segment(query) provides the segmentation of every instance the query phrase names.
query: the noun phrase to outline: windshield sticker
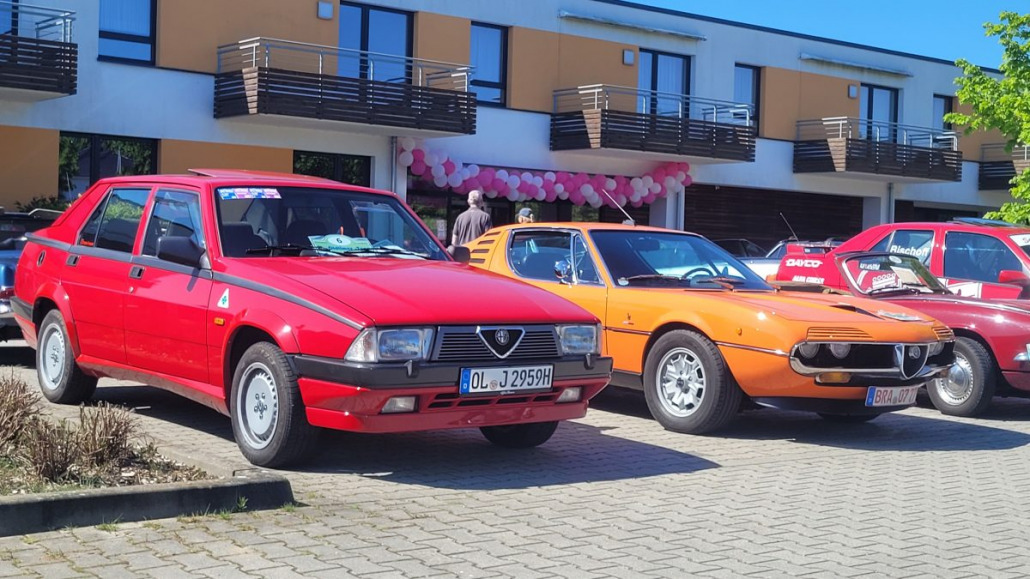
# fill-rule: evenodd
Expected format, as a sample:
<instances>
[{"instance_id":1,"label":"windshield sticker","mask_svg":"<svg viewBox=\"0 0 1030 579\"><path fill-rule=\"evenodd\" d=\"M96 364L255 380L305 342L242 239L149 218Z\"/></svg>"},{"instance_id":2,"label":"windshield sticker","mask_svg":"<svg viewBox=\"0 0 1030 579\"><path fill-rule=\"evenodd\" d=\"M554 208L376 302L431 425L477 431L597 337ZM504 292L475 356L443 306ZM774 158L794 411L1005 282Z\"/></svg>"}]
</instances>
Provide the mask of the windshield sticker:
<instances>
[{"instance_id":1,"label":"windshield sticker","mask_svg":"<svg viewBox=\"0 0 1030 579\"><path fill-rule=\"evenodd\" d=\"M275 188L247 187L236 187L234 188L218 188L217 192L222 200L262 199L281 199L279 191Z\"/></svg>"},{"instance_id":2,"label":"windshield sticker","mask_svg":"<svg viewBox=\"0 0 1030 579\"><path fill-rule=\"evenodd\" d=\"M878 262L859 262L859 268L863 270L877 271L881 271L881 264Z\"/></svg>"},{"instance_id":3,"label":"windshield sticker","mask_svg":"<svg viewBox=\"0 0 1030 579\"><path fill-rule=\"evenodd\" d=\"M893 273L885 273L876 276L871 279L870 285L870 289L875 290L900 286L899 279L897 275Z\"/></svg>"},{"instance_id":4,"label":"windshield sticker","mask_svg":"<svg viewBox=\"0 0 1030 579\"><path fill-rule=\"evenodd\" d=\"M368 249L373 247L371 243L367 238L359 237L352 237L336 234L320 236L308 236L309 241L314 249L322 249L332 251L351 251L355 250Z\"/></svg>"},{"instance_id":5,"label":"windshield sticker","mask_svg":"<svg viewBox=\"0 0 1030 579\"><path fill-rule=\"evenodd\" d=\"M1017 234L1010 237L1017 245L1023 246L1030 245L1030 234Z\"/></svg>"},{"instance_id":6,"label":"windshield sticker","mask_svg":"<svg viewBox=\"0 0 1030 579\"><path fill-rule=\"evenodd\" d=\"M922 259L929 256L930 248L928 247L917 248L913 247L906 247L892 244L889 248L889 253L896 253L913 256Z\"/></svg>"}]
</instances>

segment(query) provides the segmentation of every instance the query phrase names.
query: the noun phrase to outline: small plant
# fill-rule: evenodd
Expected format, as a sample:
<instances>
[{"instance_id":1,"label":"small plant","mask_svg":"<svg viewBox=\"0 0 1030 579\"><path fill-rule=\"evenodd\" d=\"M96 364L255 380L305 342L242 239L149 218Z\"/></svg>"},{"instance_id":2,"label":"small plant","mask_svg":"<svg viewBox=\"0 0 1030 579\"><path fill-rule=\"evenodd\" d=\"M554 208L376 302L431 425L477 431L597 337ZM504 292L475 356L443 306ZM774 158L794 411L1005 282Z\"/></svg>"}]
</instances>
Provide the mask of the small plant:
<instances>
[{"instance_id":1,"label":"small plant","mask_svg":"<svg viewBox=\"0 0 1030 579\"><path fill-rule=\"evenodd\" d=\"M245 512L247 507L248 499L244 496L240 496L237 500L234 512Z\"/></svg>"},{"instance_id":2,"label":"small plant","mask_svg":"<svg viewBox=\"0 0 1030 579\"><path fill-rule=\"evenodd\" d=\"M297 504L293 502L289 502L281 506L282 510L288 513L292 513L296 511L297 507Z\"/></svg>"},{"instance_id":3,"label":"small plant","mask_svg":"<svg viewBox=\"0 0 1030 579\"><path fill-rule=\"evenodd\" d=\"M34 391L30 390L27 384L12 373L0 376L0 456L5 456L13 449L25 430L39 416L39 395Z\"/></svg>"},{"instance_id":4,"label":"small plant","mask_svg":"<svg viewBox=\"0 0 1030 579\"><path fill-rule=\"evenodd\" d=\"M94 407L80 407L80 425L77 433L81 464L85 467L100 467L119 464L132 456L134 450L133 443L138 436L139 427L135 416L128 410L105 403L101 403Z\"/></svg>"},{"instance_id":5,"label":"small plant","mask_svg":"<svg viewBox=\"0 0 1030 579\"><path fill-rule=\"evenodd\" d=\"M99 530L107 532L113 532L117 530L117 525L120 519L116 519L115 521L101 523L95 527Z\"/></svg>"},{"instance_id":6,"label":"small plant","mask_svg":"<svg viewBox=\"0 0 1030 579\"><path fill-rule=\"evenodd\" d=\"M51 482L60 482L66 479L78 456L78 442L75 430L69 426L66 420L55 422L38 419L30 422L28 427L22 434L16 453L26 468L33 472L40 479Z\"/></svg>"}]
</instances>

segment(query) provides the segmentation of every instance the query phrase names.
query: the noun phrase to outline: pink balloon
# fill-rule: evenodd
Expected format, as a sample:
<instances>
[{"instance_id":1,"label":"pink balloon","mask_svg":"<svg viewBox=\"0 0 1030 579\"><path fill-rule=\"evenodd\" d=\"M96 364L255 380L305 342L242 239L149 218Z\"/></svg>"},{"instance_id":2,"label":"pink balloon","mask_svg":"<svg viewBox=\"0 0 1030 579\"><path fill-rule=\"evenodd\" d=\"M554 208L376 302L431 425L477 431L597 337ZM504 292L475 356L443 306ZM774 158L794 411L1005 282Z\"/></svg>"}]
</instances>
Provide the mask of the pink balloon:
<instances>
[{"instance_id":1,"label":"pink balloon","mask_svg":"<svg viewBox=\"0 0 1030 579\"><path fill-rule=\"evenodd\" d=\"M589 181L589 176L585 173L581 172L574 175L577 182L578 186L581 186Z\"/></svg>"},{"instance_id":2,"label":"pink balloon","mask_svg":"<svg viewBox=\"0 0 1030 579\"><path fill-rule=\"evenodd\" d=\"M412 174L418 176L423 175L426 171L426 165L422 159L416 158L413 162L410 168Z\"/></svg>"},{"instance_id":3,"label":"pink balloon","mask_svg":"<svg viewBox=\"0 0 1030 579\"><path fill-rule=\"evenodd\" d=\"M660 168L654 170L651 175L655 181L659 182L664 181L666 175L666 171L662 167L658 167Z\"/></svg>"},{"instance_id":4,"label":"pink balloon","mask_svg":"<svg viewBox=\"0 0 1030 579\"><path fill-rule=\"evenodd\" d=\"M545 186L545 195L546 193L545 200L547 202L553 202L557 199L557 195L554 190L553 187L548 190ZM545 179L545 185L547 182Z\"/></svg>"},{"instance_id":5,"label":"pink balloon","mask_svg":"<svg viewBox=\"0 0 1030 579\"><path fill-rule=\"evenodd\" d=\"M417 161L424 161L425 155L425 150L418 148L411 150L413 158Z\"/></svg>"},{"instance_id":6,"label":"pink balloon","mask_svg":"<svg viewBox=\"0 0 1030 579\"><path fill-rule=\"evenodd\" d=\"M643 201L644 201L649 204L654 202L656 198L655 194L653 193L648 193L644 198L643 196Z\"/></svg>"},{"instance_id":7,"label":"pink balloon","mask_svg":"<svg viewBox=\"0 0 1030 579\"><path fill-rule=\"evenodd\" d=\"M557 172L555 175L555 182L563 184L567 183L570 177L570 174L566 172Z\"/></svg>"},{"instance_id":8,"label":"pink balloon","mask_svg":"<svg viewBox=\"0 0 1030 579\"><path fill-rule=\"evenodd\" d=\"M637 208L641 207L643 204L643 200L641 199L637 199L639 200L631 201L630 204L632 207Z\"/></svg>"},{"instance_id":9,"label":"pink balloon","mask_svg":"<svg viewBox=\"0 0 1030 579\"><path fill-rule=\"evenodd\" d=\"M485 178L486 183L492 182L494 178L496 173L494 169L486 168L480 170L478 177L479 177L482 182Z\"/></svg>"},{"instance_id":10,"label":"pink balloon","mask_svg":"<svg viewBox=\"0 0 1030 579\"><path fill-rule=\"evenodd\" d=\"M443 163L445 174L449 176L454 172L455 168L455 164L449 159Z\"/></svg>"},{"instance_id":11,"label":"pink balloon","mask_svg":"<svg viewBox=\"0 0 1030 579\"><path fill-rule=\"evenodd\" d=\"M506 181L502 180L496 177L492 182L492 186L493 190L500 192L506 192L508 188Z\"/></svg>"},{"instance_id":12,"label":"pink balloon","mask_svg":"<svg viewBox=\"0 0 1030 579\"><path fill-rule=\"evenodd\" d=\"M683 186L686 187L691 185L692 183L692 179L688 174L683 182Z\"/></svg>"},{"instance_id":13,"label":"pink balloon","mask_svg":"<svg viewBox=\"0 0 1030 579\"><path fill-rule=\"evenodd\" d=\"M541 187L544 191L548 193L553 192L554 188L554 182L549 180L545 179Z\"/></svg>"}]
</instances>

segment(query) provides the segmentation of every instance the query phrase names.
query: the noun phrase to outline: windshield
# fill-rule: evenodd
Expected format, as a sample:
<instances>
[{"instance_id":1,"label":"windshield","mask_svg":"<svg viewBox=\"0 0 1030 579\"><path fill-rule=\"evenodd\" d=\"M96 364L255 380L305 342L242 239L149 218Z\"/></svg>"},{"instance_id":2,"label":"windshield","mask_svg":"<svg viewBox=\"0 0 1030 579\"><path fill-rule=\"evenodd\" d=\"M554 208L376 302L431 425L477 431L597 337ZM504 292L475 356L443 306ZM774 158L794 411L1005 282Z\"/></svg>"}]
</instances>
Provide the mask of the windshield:
<instances>
[{"instance_id":1,"label":"windshield","mask_svg":"<svg viewBox=\"0 0 1030 579\"><path fill-rule=\"evenodd\" d=\"M904 255L875 254L851 257L842 261L843 269L853 287L859 292L866 295L897 292L924 293L949 293L941 282L915 257Z\"/></svg>"},{"instance_id":2,"label":"windshield","mask_svg":"<svg viewBox=\"0 0 1030 579\"><path fill-rule=\"evenodd\" d=\"M419 259L448 260L446 254L425 229L396 198L363 192L301 187L229 187L217 189L218 223L223 255L230 257L246 257L280 255L327 255L382 256Z\"/></svg>"},{"instance_id":3,"label":"windshield","mask_svg":"<svg viewBox=\"0 0 1030 579\"><path fill-rule=\"evenodd\" d=\"M683 233L646 231L613 231L591 231L591 236L616 285L623 286L667 286L671 285L707 289L733 289L772 290L762 279L720 247L702 237Z\"/></svg>"}]
</instances>

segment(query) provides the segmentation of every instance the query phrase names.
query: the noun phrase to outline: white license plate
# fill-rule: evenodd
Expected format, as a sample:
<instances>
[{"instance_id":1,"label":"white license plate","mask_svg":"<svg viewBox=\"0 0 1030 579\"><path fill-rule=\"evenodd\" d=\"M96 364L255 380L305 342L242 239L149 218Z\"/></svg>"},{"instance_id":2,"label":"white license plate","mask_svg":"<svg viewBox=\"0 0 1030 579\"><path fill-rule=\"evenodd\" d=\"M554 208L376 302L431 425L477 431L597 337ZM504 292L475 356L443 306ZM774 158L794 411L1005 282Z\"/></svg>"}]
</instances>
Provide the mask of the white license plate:
<instances>
[{"instance_id":1,"label":"white license plate","mask_svg":"<svg viewBox=\"0 0 1030 579\"><path fill-rule=\"evenodd\" d=\"M870 407L893 406L901 406L914 404L920 386L909 386L905 387L868 387L867 396L865 402L865 406Z\"/></svg>"},{"instance_id":2,"label":"white license plate","mask_svg":"<svg viewBox=\"0 0 1030 579\"><path fill-rule=\"evenodd\" d=\"M553 368L550 364L539 366L478 368L462 368L459 389L459 393L463 395L490 394L504 394L516 392L546 390L551 389Z\"/></svg>"}]
</instances>

